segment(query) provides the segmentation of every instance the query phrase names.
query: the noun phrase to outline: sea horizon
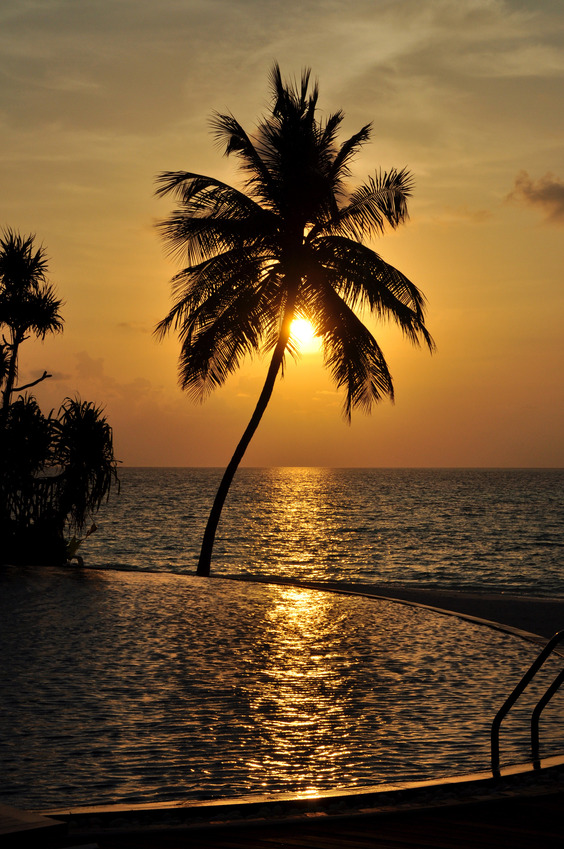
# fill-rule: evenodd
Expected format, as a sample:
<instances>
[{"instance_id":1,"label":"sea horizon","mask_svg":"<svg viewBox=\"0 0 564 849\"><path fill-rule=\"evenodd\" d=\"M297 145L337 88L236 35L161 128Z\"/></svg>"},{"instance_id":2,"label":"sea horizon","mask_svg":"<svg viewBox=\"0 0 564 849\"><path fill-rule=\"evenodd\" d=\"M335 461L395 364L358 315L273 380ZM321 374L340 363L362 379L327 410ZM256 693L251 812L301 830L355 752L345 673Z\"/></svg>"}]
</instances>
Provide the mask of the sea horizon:
<instances>
[{"instance_id":1,"label":"sea horizon","mask_svg":"<svg viewBox=\"0 0 564 849\"><path fill-rule=\"evenodd\" d=\"M468 470L486 471L491 470L511 471L528 470L546 470L563 471L564 467L548 465L544 466L512 466L434 466L430 465L402 466L384 466L348 465L293 464L281 465L277 464L267 465L254 465L241 463L238 469L252 469L301 468L313 469L318 468L341 470L378 470L457 470L461 471ZM132 464L125 464L120 462L119 468L145 469L223 469L226 465L180 465L160 464L156 465Z\"/></svg>"},{"instance_id":2,"label":"sea horizon","mask_svg":"<svg viewBox=\"0 0 564 849\"><path fill-rule=\"evenodd\" d=\"M564 571L561 557L564 547L564 471L556 468L322 467L242 467L237 471L225 504L215 542L212 571L215 575L268 575L310 580L398 584L431 588L564 596ZM223 472L223 467L124 467L120 469L121 488L100 511L96 521L98 529L79 549L86 565L115 569L188 573L196 568L205 525Z\"/></svg>"}]
</instances>

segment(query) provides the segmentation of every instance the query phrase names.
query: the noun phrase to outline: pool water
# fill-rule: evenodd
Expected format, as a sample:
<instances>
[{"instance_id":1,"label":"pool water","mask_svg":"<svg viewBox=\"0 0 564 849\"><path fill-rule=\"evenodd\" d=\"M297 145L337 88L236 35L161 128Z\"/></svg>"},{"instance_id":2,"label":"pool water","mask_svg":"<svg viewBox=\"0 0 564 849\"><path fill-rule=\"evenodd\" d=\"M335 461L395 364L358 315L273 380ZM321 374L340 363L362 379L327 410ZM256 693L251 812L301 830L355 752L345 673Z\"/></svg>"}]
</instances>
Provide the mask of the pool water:
<instances>
[{"instance_id":1,"label":"pool water","mask_svg":"<svg viewBox=\"0 0 564 849\"><path fill-rule=\"evenodd\" d=\"M35 809L109 803L149 803L288 791L304 794L404 780L431 779L489 767L489 729L494 715L539 649L517 637L445 615L393 602L297 588L177 575L69 569L4 569L0 574L0 638L3 649L0 678L0 802ZM515 710L502 726L502 763L528 759L527 718ZM542 755L564 751L564 702L559 694L544 712L541 728ZM538 682L539 687L555 676L555 659ZM533 687L527 710L541 692Z\"/></svg>"}]
</instances>

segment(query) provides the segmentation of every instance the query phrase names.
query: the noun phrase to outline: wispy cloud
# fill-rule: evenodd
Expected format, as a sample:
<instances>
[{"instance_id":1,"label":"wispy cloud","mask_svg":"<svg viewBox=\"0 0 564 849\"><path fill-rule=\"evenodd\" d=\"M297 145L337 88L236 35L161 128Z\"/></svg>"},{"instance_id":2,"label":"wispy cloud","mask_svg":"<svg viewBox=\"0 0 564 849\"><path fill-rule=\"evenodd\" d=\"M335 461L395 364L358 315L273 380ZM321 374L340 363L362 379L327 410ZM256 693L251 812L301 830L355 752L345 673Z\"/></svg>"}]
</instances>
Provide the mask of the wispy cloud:
<instances>
[{"instance_id":1,"label":"wispy cloud","mask_svg":"<svg viewBox=\"0 0 564 849\"><path fill-rule=\"evenodd\" d=\"M142 322L130 321L125 321L123 322L118 322L117 327L121 330L136 334L148 334L153 332L153 328L148 326Z\"/></svg>"},{"instance_id":2,"label":"wispy cloud","mask_svg":"<svg viewBox=\"0 0 564 849\"><path fill-rule=\"evenodd\" d=\"M538 207L545 212L547 222L560 224L564 223L564 181L550 172L534 181L526 171L521 171L516 177L513 191L508 196L508 200L519 202L529 206Z\"/></svg>"}]
</instances>

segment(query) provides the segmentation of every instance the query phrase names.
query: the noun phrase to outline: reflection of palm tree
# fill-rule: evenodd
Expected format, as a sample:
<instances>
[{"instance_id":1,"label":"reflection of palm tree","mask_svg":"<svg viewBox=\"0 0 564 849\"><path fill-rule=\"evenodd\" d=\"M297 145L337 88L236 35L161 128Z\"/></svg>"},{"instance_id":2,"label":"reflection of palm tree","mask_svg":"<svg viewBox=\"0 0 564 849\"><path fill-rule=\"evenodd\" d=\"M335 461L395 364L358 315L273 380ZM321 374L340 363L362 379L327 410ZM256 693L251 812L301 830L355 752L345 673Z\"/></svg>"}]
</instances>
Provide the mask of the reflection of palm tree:
<instances>
[{"instance_id":1,"label":"reflection of palm tree","mask_svg":"<svg viewBox=\"0 0 564 849\"><path fill-rule=\"evenodd\" d=\"M56 298L52 286L46 282L47 264L44 248L34 248L34 236L23 237L11 230L5 230L0 237L0 326L7 328L8 338L4 338L0 355L0 385L2 389L2 409L6 410L10 402L12 393L36 384L48 376L46 372L38 380L16 389L14 385L17 375L19 346L31 333L42 340L47 334L61 331L63 323L59 311L62 302Z\"/></svg>"},{"instance_id":2,"label":"reflection of palm tree","mask_svg":"<svg viewBox=\"0 0 564 849\"><path fill-rule=\"evenodd\" d=\"M295 315L309 319L322 339L325 361L338 387L345 390L344 414L348 420L355 406L368 411L374 401L393 396L392 380L381 349L353 309L366 308L380 317L392 317L412 343L423 341L432 349L434 343L425 327L421 292L402 274L360 241L383 232L387 224L394 228L406 219L412 179L406 171L379 173L348 195L345 186L351 160L371 134L369 124L338 147L335 136L344 116L338 111L323 123L316 118L317 85L310 90L310 72L303 73L300 87L284 84L278 66L272 71L273 113L261 123L252 139L231 115L216 115L213 124L217 138L226 144L226 153L238 155L246 181L246 194L212 178L188 172L167 172L160 175L158 195L172 194L180 205L159 227L172 252L184 258L188 265L172 279L176 303L156 329L161 336L172 328L179 330L181 350L179 366L181 386L198 398L223 383L247 354L270 350L271 358L266 381L251 419L224 474L208 520L198 566L198 574L209 575L213 544L220 515L231 481L266 408L287 350L291 351L290 326Z\"/></svg>"}]
</instances>

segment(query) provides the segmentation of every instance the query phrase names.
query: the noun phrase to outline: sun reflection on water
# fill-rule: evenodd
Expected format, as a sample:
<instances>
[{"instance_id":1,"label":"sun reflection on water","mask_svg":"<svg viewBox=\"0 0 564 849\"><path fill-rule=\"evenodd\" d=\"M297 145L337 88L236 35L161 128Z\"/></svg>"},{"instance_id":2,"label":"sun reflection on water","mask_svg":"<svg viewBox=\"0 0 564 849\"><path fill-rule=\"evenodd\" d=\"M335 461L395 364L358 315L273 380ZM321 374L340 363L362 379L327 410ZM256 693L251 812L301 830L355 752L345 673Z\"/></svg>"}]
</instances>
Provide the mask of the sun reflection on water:
<instances>
[{"instance_id":1,"label":"sun reflection on water","mask_svg":"<svg viewBox=\"0 0 564 849\"><path fill-rule=\"evenodd\" d=\"M0 642L9 647L0 666L0 799L17 806L35 808L110 802L150 802L283 792L311 795L324 791L457 773L488 763L489 721L536 649L510 636L403 605L289 587L166 575L41 569L25 572L7 570L0 575ZM562 749L562 724L552 723L545 739ZM511 743L513 754L529 745L526 731Z\"/></svg>"},{"instance_id":2,"label":"sun reflection on water","mask_svg":"<svg viewBox=\"0 0 564 849\"><path fill-rule=\"evenodd\" d=\"M322 562L327 572L328 565L328 547L335 551L339 550L342 537L341 521L338 517L341 507L327 494L331 491L326 482L332 475L331 469L300 467L288 467L279 469L268 470L269 502L260 504L261 547L274 557L287 558L290 551L292 560L290 568L307 569L307 578L314 580ZM252 521L259 520L253 513L258 510L256 503L246 505L247 510L251 511ZM229 509L243 512L243 505L234 504ZM260 572L260 558L256 566Z\"/></svg>"},{"instance_id":3,"label":"sun reflection on water","mask_svg":"<svg viewBox=\"0 0 564 849\"><path fill-rule=\"evenodd\" d=\"M262 772L262 787L271 786L273 779L283 786L291 779L298 784L301 792L315 793L332 781L340 783L348 779L341 766L350 753L346 735L335 738L335 721L341 726L346 711L348 682L344 677L342 665L331 663L331 657L327 652L327 642L338 631L342 619L333 596L317 592L313 598L294 588L279 588L264 615L264 629L257 641L261 673L249 690L251 729L266 750L261 762L249 761L248 767Z\"/></svg>"}]
</instances>

